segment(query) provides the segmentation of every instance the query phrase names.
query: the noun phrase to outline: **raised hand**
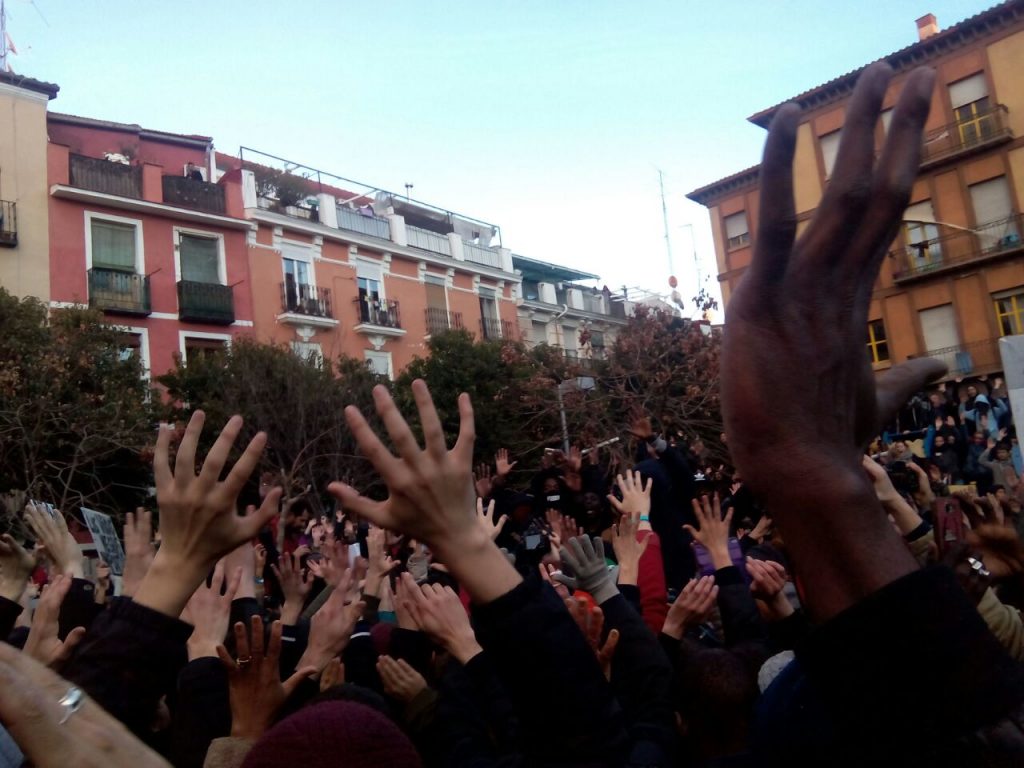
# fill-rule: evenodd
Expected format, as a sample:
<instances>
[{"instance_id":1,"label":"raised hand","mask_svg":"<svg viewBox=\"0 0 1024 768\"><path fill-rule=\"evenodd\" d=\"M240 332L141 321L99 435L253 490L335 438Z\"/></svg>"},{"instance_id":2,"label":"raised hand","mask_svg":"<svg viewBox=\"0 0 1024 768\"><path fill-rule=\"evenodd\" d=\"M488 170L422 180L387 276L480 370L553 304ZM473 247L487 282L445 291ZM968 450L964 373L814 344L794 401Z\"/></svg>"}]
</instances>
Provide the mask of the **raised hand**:
<instances>
[{"instance_id":1,"label":"raised hand","mask_svg":"<svg viewBox=\"0 0 1024 768\"><path fill-rule=\"evenodd\" d=\"M312 587L312 583L299 565L299 559L293 555L283 554L279 560L279 564L271 566L281 587L284 597L284 602L281 609L281 620L283 624L290 626L297 624L305 604L306 599Z\"/></svg>"},{"instance_id":2,"label":"raised hand","mask_svg":"<svg viewBox=\"0 0 1024 768\"><path fill-rule=\"evenodd\" d=\"M264 650L264 631L262 618L257 614L251 618L251 643L244 624L238 621L234 627L238 660L233 659L222 644L216 650L228 674L230 703L232 715L231 736L256 741L271 724L282 704L303 679L315 673L316 669L300 664L298 670L282 683L280 678L279 663L281 648L282 624L278 620L272 624L268 643Z\"/></svg>"},{"instance_id":3,"label":"raised hand","mask_svg":"<svg viewBox=\"0 0 1024 768\"><path fill-rule=\"evenodd\" d=\"M509 453L507 449L501 448L495 453L495 475L499 478L505 478L509 475L519 461L509 461Z\"/></svg>"},{"instance_id":4,"label":"raised hand","mask_svg":"<svg viewBox=\"0 0 1024 768\"><path fill-rule=\"evenodd\" d=\"M403 583L408 599L408 605L421 629L426 632L449 651L460 663L465 664L482 650L471 627L467 613L458 596L451 588L438 585L425 585L417 586L407 574L403 574Z\"/></svg>"},{"instance_id":5,"label":"raised hand","mask_svg":"<svg viewBox=\"0 0 1024 768\"><path fill-rule=\"evenodd\" d=\"M172 616L179 616L190 596L218 559L257 535L276 513L281 492L280 487L269 490L259 511L241 518L236 511L238 495L257 464L266 442L266 435L260 431L250 442L226 477L220 480L229 454L242 427L242 417L233 415L221 433L196 474L196 449L205 419L203 411L195 411L178 448L173 472L169 463L171 428L161 427L155 449L154 472L161 518L162 545L135 596L135 602Z\"/></svg>"},{"instance_id":6,"label":"raised hand","mask_svg":"<svg viewBox=\"0 0 1024 768\"><path fill-rule=\"evenodd\" d=\"M707 496L692 501L692 507L700 527L698 531L688 524L683 526L693 538L708 550L715 570L727 567L733 564L729 552L729 537L730 525L733 513L733 508L729 509L723 519L719 497L716 492L713 499L713 504L709 503Z\"/></svg>"},{"instance_id":7,"label":"raised hand","mask_svg":"<svg viewBox=\"0 0 1024 768\"><path fill-rule=\"evenodd\" d=\"M705 620L715 605L719 589L712 576L704 576L698 580L693 578L686 584L670 608L662 629L663 633L676 639L681 639L686 630L697 626Z\"/></svg>"},{"instance_id":8,"label":"raised hand","mask_svg":"<svg viewBox=\"0 0 1024 768\"><path fill-rule=\"evenodd\" d=\"M334 686L344 684L345 682L345 670L344 666L339 658L335 657L330 661L321 674L320 681L320 691L323 692Z\"/></svg>"},{"instance_id":9,"label":"raised hand","mask_svg":"<svg viewBox=\"0 0 1024 768\"><path fill-rule=\"evenodd\" d=\"M58 638L60 608L72 584L72 577L59 574L44 588L31 622L31 626L23 651L44 664L53 666L66 660L85 634L85 628L77 627L69 632L64 641Z\"/></svg>"},{"instance_id":10,"label":"raised hand","mask_svg":"<svg viewBox=\"0 0 1024 768\"><path fill-rule=\"evenodd\" d=\"M558 510L552 509L548 509L545 513L545 518L551 531L552 547L557 551L572 538L583 535L583 529L577 525L574 519L570 516L561 514Z\"/></svg>"},{"instance_id":11,"label":"raised hand","mask_svg":"<svg viewBox=\"0 0 1024 768\"><path fill-rule=\"evenodd\" d=\"M651 505L651 492L653 484L653 478L649 478L644 485L640 472L634 471L628 471L623 474L619 474L616 479L616 484L619 488L623 497L621 501L611 493L607 497L613 508L621 514L633 516L639 519L649 516Z\"/></svg>"},{"instance_id":12,"label":"raised hand","mask_svg":"<svg viewBox=\"0 0 1024 768\"><path fill-rule=\"evenodd\" d=\"M559 580L574 589L581 589L591 594L599 606L618 594L615 570L608 568L605 561L603 541L598 537L579 536L570 539L561 549L561 561L570 568L575 577L559 576Z\"/></svg>"},{"instance_id":13,"label":"raised hand","mask_svg":"<svg viewBox=\"0 0 1024 768\"><path fill-rule=\"evenodd\" d=\"M762 612L766 619L773 621L785 618L794 612L792 605L786 597L783 590L788 580L788 574L782 565L774 561L756 559L749 557L746 560L747 571L751 578L751 591L754 596L764 607Z\"/></svg>"},{"instance_id":14,"label":"raised hand","mask_svg":"<svg viewBox=\"0 0 1024 768\"><path fill-rule=\"evenodd\" d=\"M650 541L650 533L641 540L638 538L641 516L635 513L623 513L614 527L612 543L619 569L618 576L618 584L637 585L639 573L639 562Z\"/></svg>"},{"instance_id":15,"label":"raised hand","mask_svg":"<svg viewBox=\"0 0 1024 768\"><path fill-rule=\"evenodd\" d=\"M403 659L394 659L385 655L379 657L377 661L377 669L386 693L396 699L405 703L411 702L423 691L427 689L428 685L422 675L418 672Z\"/></svg>"},{"instance_id":16,"label":"raised hand","mask_svg":"<svg viewBox=\"0 0 1024 768\"><path fill-rule=\"evenodd\" d=\"M130 512L125 514L124 535L125 559L122 580L122 594L130 598L134 595L151 565L156 552L153 542L152 512L139 506L134 514Z\"/></svg>"},{"instance_id":17,"label":"raised hand","mask_svg":"<svg viewBox=\"0 0 1024 768\"><path fill-rule=\"evenodd\" d=\"M490 467L485 463L479 463L474 474L474 487L478 498L486 498L491 495L493 488L493 482Z\"/></svg>"},{"instance_id":18,"label":"raised hand","mask_svg":"<svg viewBox=\"0 0 1024 768\"><path fill-rule=\"evenodd\" d=\"M568 610L596 656L606 679L610 681L611 673L611 664L620 636L617 629L611 629L603 643L601 639L604 623L604 614L600 607L596 606L588 610L587 605L578 600L571 598L565 602Z\"/></svg>"},{"instance_id":19,"label":"raised hand","mask_svg":"<svg viewBox=\"0 0 1024 768\"><path fill-rule=\"evenodd\" d=\"M507 522L509 516L503 515L497 520L494 519L495 502L493 498L488 504L485 511L482 498L477 498L476 509L477 521L483 531L488 535L491 540L496 540Z\"/></svg>"},{"instance_id":20,"label":"raised hand","mask_svg":"<svg viewBox=\"0 0 1024 768\"><path fill-rule=\"evenodd\" d=\"M352 582L352 571L347 570L328 598L311 619L307 647L298 664L299 669L312 668L315 673L320 673L334 657L338 656L348 644L355 626L362 614L365 604L360 601L353 601L346 605L347 595Z\"/></svg>"},{"instance_id":21,"label":"raised hand","mask_svg":"<svg viewBox=\"0 0 1024 768\"><path fill-rule=\"evenodd\" d=\"M373 527L368 531L367 540L368 568L363 593L368 595L379 596L380 588L384 579L399 563L387 555L385 546L386 542L386 533L382 528Z\"/></svg>"},{"instance_id":22,"label":"raised hand","mask_svg":"<svg viewBox=\"0 0 1024 768\"><path fill-rule=\"evenodd\" d=\"M760 170L760 219L753 260L729 303L722 353L722 407L731 454L745 481L768 506L798 567L809 574L809 606L817 619L825 619L918 566L890 526L859 463L863 450L884 419L945 367L935 358L922 357L891 368L877 383L863 348L873 286L888 247L897 233L917 173L924 123L930 108L934 79L932 70L920 69L907 76L879 160L875 164L875 134L880 108L893 72L886 64L874 64L863 70L847 107L842 138L832 177L810 224L797 240L793 189L793 162L800 111L795 105L782 105L772 122ZM807 381L816 382L808 396L781 403L775 395Z\"/></svg>"},{"instance_id":23,"label":"raised hand","mask_svg":"<svg viewBox=\"0 0 1024 768\"><path fill-rule=\"evenodd\" d=\"M494 544L480 529L474 516L475 497L471 469L475 431L472 408L468 395L459 396L460 427L459 436L453 448L447 449L443 429L425 383L417 379L412 385L424 436L425 447L421 449L409 426L400 414L386 388L377 385L374 390L375 405L399 456L393 455L383 444L357 409L349 405L345 412L347 422L361 449L387 484L389 495L387 501L373 501L346 484L335 481L328 488L342 504L380 527L404 533L415 539L426 542L477 602L489 602L512 590L522 579Z\"/></svg>"},{"instance_id":24,"label":"raised hand","mask_svg":"<svg viewBox=\"0 0 1024 768\"><path fill-rule=\"evenodd\" d=\"M571 598L570 592L567 586L559 580L561 573L552 563L540 563L538 567L542 579L550 585L563 600L567 600Z\"/></svg>"},{"instance_id":25,"label":"raised hand","mask_svg":"<svg viewBox=\"0 0 1024 768\"><path fill-rule=\"evenodd\" d=\"M217 647L224 643L230 623L231 604L239 587L243 574L242 568L234 567L230 573L226 573L225 561L221 560L215 567L209 585L204 581L195 591L182 613L182 620L192 624L194 629L187 643L188 657L190 661L204 657L217 657Z\"/></svg>"},{"instance_id":26,"label":"raised hand","mask_svg":"<svg viewBox=\"0 0 1024 768\"><path fill-rule=\"evenodd\" d=\"M169 764L130 733L123 724L111 716L79 689L30 656L0 642L0 721L35 768L110 768L114 766L131 766L135 768L170 768ZM78 701L74 713L59 702L75 690Z\"/></svg>"},{"instance_id":27,"label":"raised hand","mask_svg":"<svg viewBox=\"0 0 1024 768\"><path fill-rule=\"evenodd\" d=\"M84 578L83 556L80 547L68 530L67 524L62 513L58 511L53 517L43 509L32 504L28 504L25 509L25 519L45 552L52 562L56 571L74 578Z\"/></svg>"},{"instance_id":28,"label":"raised hand","mask_svg":"<svg viewBox=\"0 0 1024 768\"><path fill-rule=\"evenodd\" d=\"M0 534L0 596L17 603L21 598L27 587L27 580L36 566L36 558L34 554L27 551L9 534Z\"/></svg>"}]
</instances>

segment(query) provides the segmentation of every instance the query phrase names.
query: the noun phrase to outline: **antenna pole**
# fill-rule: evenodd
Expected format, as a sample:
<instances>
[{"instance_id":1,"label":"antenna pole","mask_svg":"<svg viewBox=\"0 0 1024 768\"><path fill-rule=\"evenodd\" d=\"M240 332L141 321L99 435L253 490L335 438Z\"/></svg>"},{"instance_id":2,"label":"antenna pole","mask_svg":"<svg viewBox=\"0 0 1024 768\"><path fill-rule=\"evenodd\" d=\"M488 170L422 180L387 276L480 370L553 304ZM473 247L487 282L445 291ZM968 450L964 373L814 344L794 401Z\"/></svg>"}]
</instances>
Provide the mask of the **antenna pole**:
<instances>
[{"instance_id":1,"label":"antenna pole","mask_svg":"<svg viewBox=\"0 0 1024 768\"><path fill-rule=\"evenodd\" d=\"M6 10L5 5L5 0L0 0L0 71L8 72L8 43Z\"/></svg>"},{"instance_id":2,"label":"antenna pole","mask_svg":"<svg viewBox=\"0 0 1024 768\"><path fill-rule=\"evenodd\" d=\"M662 171L659 168L658 172L661 203L663 218L664 235L670 275L675 275L668 223L667 209L665 197Z\"/></svg>"}]
</instances>

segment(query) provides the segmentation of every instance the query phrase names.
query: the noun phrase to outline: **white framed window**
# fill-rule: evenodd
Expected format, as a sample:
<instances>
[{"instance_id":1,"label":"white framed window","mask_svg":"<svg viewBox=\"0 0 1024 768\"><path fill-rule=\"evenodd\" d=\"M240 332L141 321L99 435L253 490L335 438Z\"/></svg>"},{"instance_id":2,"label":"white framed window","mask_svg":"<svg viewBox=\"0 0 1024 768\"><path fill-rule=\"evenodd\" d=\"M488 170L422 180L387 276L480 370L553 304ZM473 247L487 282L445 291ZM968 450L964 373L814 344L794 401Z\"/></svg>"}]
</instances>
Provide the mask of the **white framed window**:
<instances>
[{"instance_id":1,"label":"white framed window","mask_svg":"<svg viewBox=\"0 0 1024 768\"><path fill-rule=\"evenodd\" d=\"M291 344L292 352L303 361L311 362L319 367L323 366L323 357L321 345L314 342L292 341Z\"/></svg>"},{"instance_id":2,"label":"white framed window","mask_svg":"<svg viewBox=\"0 0 1024 768\"><path fill-rule=\"evenodd\" d=\"M189 359L201 355L215 354L230 347L232 339L231 334L192 331L179 331L179 349L182 361L187 366Z\"/></svg>"},{"instance_id":3,"label":"white framed window","mask_svg":"<svg viewBox=\"0 0 1024 768\"><path fill-rule=\"evenodd\" d=\"M85 237L86 269L109 269L128 273L145 274L145 267L142 220L106 214L86 211L84 215L85 219Z\"/></svg>"},{"instance_id":4,"label":"white framed window","mask_svg":"<svg viewBox=\"0 0 1024 768\"><path fill-rule=\"evenodd\" d=\"M143 372L143 379L150 379L151 363L148 329L144 327L126 326L114 326L125 335L124 344L121 348L120 355L123 360L138 355Z\"/></svg>"},{"instance_id":5,"label":"white framed window","mask_svg":"<svg viewBox=\"0 0 1024 768\"><path fill-rule=\"evenodd\" d=\"M356 260L357 284L360 299L364 301L381 299L385 298L383 278L383 268L380 262L358 259Z\"/></svg>"},{"instance_id":6,"label":"white framed window","mask_svg":"<svg viewBox=\"0 0 1024 768\"><path fill-rule=\"evenodd\" d=\"M178 227L174 227L175 253L175 281L185 281L223 285L227 284L224 239L223 234Z\"/></svg>"},{"instance_id":7,"label":"white framed window","mask_svg":"<svg viewBox=\"0 0 1024 768\"><path fill-rule=\"evenodd\" d=\"M826 179L831 177L838 152L842 131L840 129L819 137L819 144L821 151Z\"/></svg>"},{"instance_id":8,"label":"white framed window","mask_svg":"<svg viewBox=\"0 0 1024 768\"><path fill-rule=\"evenodd\" d=\"M285 281L310 286L315 286L315 274L313 268L313 248L307 244L287 241L282 241L279 246L282 254L282 273Z\"/></svg>"},{"instance_id":9,"label":"white framed window","mask_svg":"<svg viewBox=\"0 0 1024 768\"><path fill-rule=\"evenodd\" d=\"M372 371L378 375L385 376L389 379L393 379L393 372L392 353L384 351L364 350L364 358L369 364Z\"/></svg>"},{"instance_id":10,"label":"white framed window","mask_svg":"<svg viewBox=\"0 0 1024 768\"><path fill-rule=\"evenodd\" d=\"M737 248L750 243L749 231L749 227L745 211L741 211L725 217L724 222L728 248Z\"/></svg>"}]
</instances>

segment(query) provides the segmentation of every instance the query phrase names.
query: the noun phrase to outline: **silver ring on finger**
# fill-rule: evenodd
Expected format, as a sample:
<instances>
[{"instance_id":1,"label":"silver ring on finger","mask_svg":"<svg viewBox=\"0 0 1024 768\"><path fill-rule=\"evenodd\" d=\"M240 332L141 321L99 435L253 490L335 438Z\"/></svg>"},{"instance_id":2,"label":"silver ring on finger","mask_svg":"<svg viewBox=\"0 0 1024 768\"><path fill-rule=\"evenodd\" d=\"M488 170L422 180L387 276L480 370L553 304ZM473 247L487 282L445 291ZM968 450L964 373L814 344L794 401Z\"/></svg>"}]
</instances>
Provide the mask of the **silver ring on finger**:
<instances>
[{"instance_id":1,"label":"silver ring on finger","mask_svg":"<svg viewBox=\"0 0 1024 768\"><path fill-rule=\"evenodd\" d=\"M71 686L64 695L58 702L64 709L64 713L59 723L61 725L65 724L71 717L75 713L81 708L84 700L84 694L78 687Z\"/></svg>"}]
</instances>

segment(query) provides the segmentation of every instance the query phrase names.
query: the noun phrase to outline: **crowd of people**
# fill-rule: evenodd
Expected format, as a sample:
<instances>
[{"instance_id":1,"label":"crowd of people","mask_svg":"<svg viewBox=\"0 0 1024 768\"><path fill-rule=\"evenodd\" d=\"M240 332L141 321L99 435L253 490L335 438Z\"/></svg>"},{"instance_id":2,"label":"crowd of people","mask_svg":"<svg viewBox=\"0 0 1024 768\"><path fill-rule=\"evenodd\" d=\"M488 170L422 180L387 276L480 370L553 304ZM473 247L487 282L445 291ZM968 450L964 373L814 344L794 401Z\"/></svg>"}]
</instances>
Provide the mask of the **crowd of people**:
<instances>
[{"instance_id":1,"label":"crowd of people","mask_svg":"<svg viewBox=\"0 0 1024 768\"><path fill-rule=\"evenodd\" d=\"M874 127L891 72L881 64L864 71L851 102L831 183L810 227L795 244L791 169L799 110L782 106L771 128L762 165L761 221L754 263L730 304L722 363L725 457L711 457L699 440L661 433L656 415L639 415L622 429L633 460L613 467L598 450L551 451L532 469L503 450L490 460L474 455L475 421L468 396L459 398L460 431L449 447L425 382L412 384L419 422L410 427L382 386L373 393L387 444L356 408L346 410L347 424L389 492L379 501L342 482L293 494L271 473L260 474L257 504L239 510L267 441L260 432L227 467L243 421L233 416L205 456L197 455L205 417L197 410L175 446L169 425L159 430L154 455L157 515L141 510L124 515L124 570L116 590L109 569L88 567L63 515L30 504L23 516L35 546L7 532L0 541L0 758L5 765L68 766L566 766L1019 765L1024 759L1024 566L1021 455L1003 381L983 379L927 385L944 372L934 360L913 360L875 380L864 356L863 331L872 283L910 192L934 76L926 68L909 75L891 121L885 150L875 164ZM334 513L320 514L315 494L334 500ZM32 580L46 582L36 599Z\"/></svg>"}]
</instances>

